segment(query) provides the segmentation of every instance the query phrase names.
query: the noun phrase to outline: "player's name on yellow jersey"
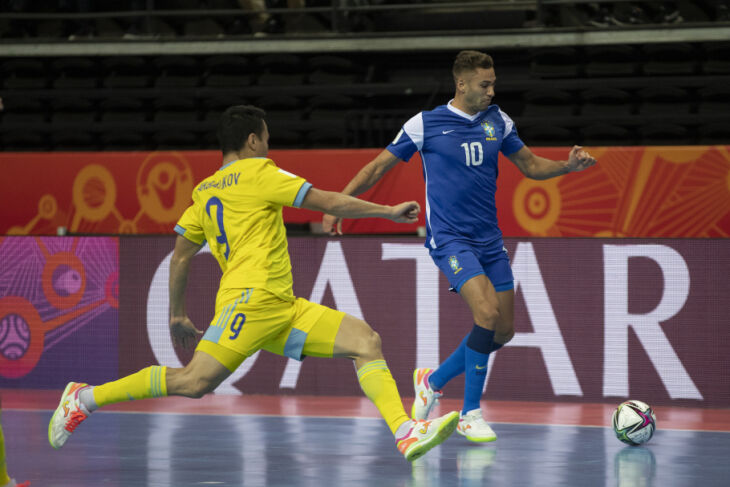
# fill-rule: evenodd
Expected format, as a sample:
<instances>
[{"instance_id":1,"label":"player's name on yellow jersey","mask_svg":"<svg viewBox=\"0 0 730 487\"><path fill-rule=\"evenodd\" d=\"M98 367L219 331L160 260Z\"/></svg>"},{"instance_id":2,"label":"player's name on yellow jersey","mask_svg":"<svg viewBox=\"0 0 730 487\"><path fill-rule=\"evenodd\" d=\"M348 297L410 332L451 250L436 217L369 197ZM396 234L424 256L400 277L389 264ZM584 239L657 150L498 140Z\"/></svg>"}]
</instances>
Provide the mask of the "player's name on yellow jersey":
<instances>
[{"instance_id":1,"label":"player's name on yellow jersey","mask_svg":"<svg viewBox=\"0 0 730 487\"><path fill-rule=\"evenodd\" d=\"M220 178L214 180L204 181L198 186L197 190L198 192L206 190L211 188L224 189L238 184L241 173L237 172L238 173L233 173L224 175Z\"/></svg>"}]
</instances>

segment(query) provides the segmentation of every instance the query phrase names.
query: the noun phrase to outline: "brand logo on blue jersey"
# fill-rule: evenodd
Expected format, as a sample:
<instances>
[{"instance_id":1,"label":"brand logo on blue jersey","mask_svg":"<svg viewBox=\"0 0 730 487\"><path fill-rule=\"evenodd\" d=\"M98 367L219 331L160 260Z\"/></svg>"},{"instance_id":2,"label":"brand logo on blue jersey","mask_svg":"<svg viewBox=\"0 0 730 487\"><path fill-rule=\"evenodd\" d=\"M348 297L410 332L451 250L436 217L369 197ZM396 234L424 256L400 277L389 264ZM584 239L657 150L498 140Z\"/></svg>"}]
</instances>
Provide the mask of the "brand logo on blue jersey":
<instances>
[{"instance_id":1,"label":"brand logo on blue jersey","mask_svg":"<svg viewBox=\"0 0 730 487\"><path fill-rule=\"evenodd\" d=\"M492 141L496 141L497 140L495 136L496 132L495 127L488 122L486 120L481 123L481 127L482 127L486 135L486 140Z\"/></svg>"},{"instance_id":2,"label":"brand logo on blue jersey","mask_svg":"<svg viewBox=\"0 0 730 487\"><path fill-rule=\"evenodd\" d=\"M458 274L462 269L459 265L459 264L458 260L456 256L450 256L449 259L449 264L452 269L454 272L454 274Z\"/></svg>"}]
</instances>

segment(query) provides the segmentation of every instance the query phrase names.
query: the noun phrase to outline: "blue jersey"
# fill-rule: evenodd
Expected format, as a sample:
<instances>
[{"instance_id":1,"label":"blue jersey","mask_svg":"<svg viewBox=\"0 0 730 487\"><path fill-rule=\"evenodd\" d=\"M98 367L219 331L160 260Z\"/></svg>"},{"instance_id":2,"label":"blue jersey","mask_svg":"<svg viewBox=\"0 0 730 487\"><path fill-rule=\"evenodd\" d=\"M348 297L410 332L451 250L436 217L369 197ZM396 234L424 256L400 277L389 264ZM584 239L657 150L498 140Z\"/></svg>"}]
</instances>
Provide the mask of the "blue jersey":
<instances>
[{"instance_id":1,"label":"blue jersey","mask_svg":"<svg viewBox=\"0 0 730 487\"><path fill-rule=\"evenodd\" d=\"M433 250L455 239L476 245L492 242L502 237L498 226L495 197L498 168L498 151L510 156L524 146L510 117L493 104L473 117L448 104L414 115L403 127L387 150L400 159L408 161L416 151L420 152L426 189L425 193L427 234L425 246Z\"/></svg>"}]
</instances>

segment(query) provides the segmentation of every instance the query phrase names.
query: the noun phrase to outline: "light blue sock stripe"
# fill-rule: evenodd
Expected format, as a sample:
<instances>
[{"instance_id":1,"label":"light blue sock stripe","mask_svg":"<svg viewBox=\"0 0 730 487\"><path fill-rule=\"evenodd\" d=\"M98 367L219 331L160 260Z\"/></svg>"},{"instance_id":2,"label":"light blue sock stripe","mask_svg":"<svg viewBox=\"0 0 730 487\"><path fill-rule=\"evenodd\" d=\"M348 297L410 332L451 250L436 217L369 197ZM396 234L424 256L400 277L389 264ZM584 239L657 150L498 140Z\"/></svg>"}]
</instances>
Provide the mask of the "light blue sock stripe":
<instances>
[{"instance_id":1,"label":"light blue sock stripe","mask_svg":"<svg viewBox=\"0 0 730 487\"><path fill-rule=\"evenodd\" d=\"M368 363L363 366L360 370L366 370L370 368L377 367L381 367L386 365L386 364L385 360L376 360Z\"/></svg>"},{"instance_id":2,"label":"light blue sock stripe","mask_svg":"<svg viewBox=\"0 0 730 487\"><path fill-rule=\"evenodd\" d=\"M387 368L387 367L384 361L378 361L376 362L371 362L362 367L357 371L360 372L364 372L372 369L376 369Z\"/></svg>"},{"instance_id":3,"label":"light blue sock stripe","mask_svg":"<svg viewBox=\"0 0 730 487\"><path fill-rule=\"evenodd\" d=\"M386 364L385 360L380 359L382 360L378 360L372 361L364 365L361 369L367 369L373 367L381 367L386 365Z\"/></svg>"},{"instance_id":4,"label":"light blue sock stripe","mask_svg":"<svg viewBox=\"0 0 730 487\"><path fill-rule=\"evenodd\" d=\"M382 370L387 370L388 368L386 362L383 360L379 360L368 363L364 366L360 369L359 369L357 373L359 377L364 374L373 370L379 369Z\"/></svg>"},{"instance_id":5,"label":"light blue sock stripe","mask_svg":"<svg viewBox=\"0 0 730 487\"><path fill-rule=\"evenodd\" d=\"M161 385L162 379L162 367L158 365L157 370L156 383L157 393L157 397L162 397L162 383Z\"/></svg>"},{"instance_id":6,"label":"light blue sock stripe","mask_svg":"<svg viewBox=\"0 0 730 487\"><path fill-rule=\"evenodd\" d=\"M152 367L152 395L155 397L160 397L160 367Z\"/></svg>"},{"instance_id":7,"label":"light blue sock stripe","mask_svg":"<svg viewBox=\"0 0 730 487\"><path fill-rule=\"evenodd\" d=\"M152 397L157 397L156 388L156 376L157 368L158 367L152 366L150 372L151 376L150 379L150 390Z\"/></svg>"},{"instance_id":8,"label":"light blue sock stripe","mask_svg":"<svg viewBox=\"0 0 730 487\"><path fill-rule=\"evenodd\" d=\"M156 383L157 397L161 397L162 395L162 389L161 385L162 375L162 367L158 366L157 368L156 379Z\"/></svg>"}]
</instances>

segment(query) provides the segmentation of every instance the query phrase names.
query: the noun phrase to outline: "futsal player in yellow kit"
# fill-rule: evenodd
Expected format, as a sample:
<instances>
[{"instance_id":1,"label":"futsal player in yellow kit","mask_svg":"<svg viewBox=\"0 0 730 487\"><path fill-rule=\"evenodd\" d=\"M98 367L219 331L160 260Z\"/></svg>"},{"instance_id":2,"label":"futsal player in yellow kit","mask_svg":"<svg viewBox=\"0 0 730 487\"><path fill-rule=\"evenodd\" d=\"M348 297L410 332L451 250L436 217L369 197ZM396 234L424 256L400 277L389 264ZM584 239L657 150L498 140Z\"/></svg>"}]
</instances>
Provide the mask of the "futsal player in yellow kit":
<instances>
[{"instance_id":1,"label":"futsal player in yellow kit","mask_svg":"<svg viewBox=\"0 0 730 487\"><path fill-rule=\"evenodd\" d=\"M178 235L170 266L170 329L173 342L186 348L194 345L201 332L192 323L185 311L184 296L190 261L206 241L223 272L216 300L215 316L196 348L192 360L183 368L152 366L119 380L97 386L73 382L68 384L49 425L49 442L55 448L61 448L75 428L99 407L129 400L175 395L197 398L211 392L249 356L261 349L299 360L305 356L344 357L354 360L360 385L368 398L376 405L395 437L397 449L409 460L414 460L445 440L456 428L459 412L453 412L431 421L412 421L404 410L398 390L382 354L380 338L367 323L350 315L294 296L292 290L292 275L282 214L282 206L300 207L350 218L380 217L413 224L420 209L417 202L407 202L394 206L378 205L334 192L318 190L305 180L278 168L267 156L269 135L262 110L249 106L233 106L222 115L218 130L223 158L223 166L193 189L193 205L186 210L175 228Z\"/></svg>"}]
</instances>

